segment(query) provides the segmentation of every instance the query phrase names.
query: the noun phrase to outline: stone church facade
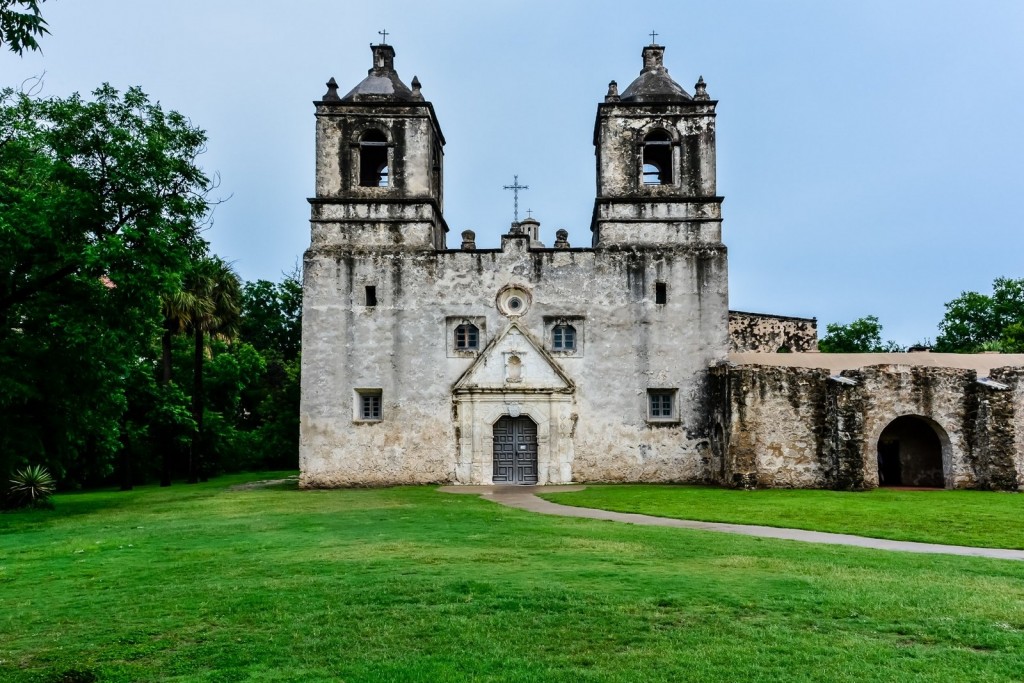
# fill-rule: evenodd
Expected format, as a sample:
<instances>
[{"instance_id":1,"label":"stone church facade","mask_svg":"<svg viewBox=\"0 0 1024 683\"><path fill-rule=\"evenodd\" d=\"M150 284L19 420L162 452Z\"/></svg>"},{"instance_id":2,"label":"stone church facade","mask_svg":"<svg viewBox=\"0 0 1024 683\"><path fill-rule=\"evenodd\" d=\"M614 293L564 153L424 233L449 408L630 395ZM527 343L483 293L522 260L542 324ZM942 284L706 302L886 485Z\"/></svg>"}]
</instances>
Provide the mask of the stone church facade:
<instances>
[{"instance_id":1,"label":"stone church facade","mask_svg":"<svg viewBox=\"0 0 1024 683\"><path fill-rule=\"evenodd\" d=\"M311 244L304 258L303 354L300 453L302 487L436 483L715 482L734 485L868 487L893 474L873 455L878 439L872 386L893 394L886 369L815 370L816 333L813 320L732 312L728 308L727 258L715 172L715 106L701 78L690 94L667 74L662 45L644 47L642 73L620 94L614 80L598 108L594 134L598 179L589 246L571 246L563 230L550 248L540 241L539 223L531 218L513 223L497 249L478 249L470 230L452 248L443 214L443 134L431 104L425 100L415 77L408 87L395 72L393 47L376 44L368 77L342 96L333 78L316 108L316 194L311 203ZM905 455L906 478L946 486L1013 488L1024 484L1017 374L1008 370L985 386L968 370L941 386L975 398L942 407L944 417L920 416L943 428L938 467ZM912 429L902 437L906 453L935 448ZM801 368L741 360L762 351L762 358L808 359ZM980 399L982 389L1002 395L998 409ZM939 423L957 410L960 420L951 428ZM920 401L891 409L922 412Z\"/></svg>"}]
</instances>

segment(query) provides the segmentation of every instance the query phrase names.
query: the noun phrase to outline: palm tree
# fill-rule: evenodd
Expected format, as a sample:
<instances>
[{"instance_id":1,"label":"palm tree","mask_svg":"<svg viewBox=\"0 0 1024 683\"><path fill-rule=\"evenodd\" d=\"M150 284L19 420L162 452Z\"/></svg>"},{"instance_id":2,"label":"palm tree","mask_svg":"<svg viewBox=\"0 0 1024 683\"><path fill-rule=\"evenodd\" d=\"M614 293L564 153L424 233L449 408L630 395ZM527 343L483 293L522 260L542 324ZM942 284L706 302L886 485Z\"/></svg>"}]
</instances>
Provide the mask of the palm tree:
<instances>
[{"instance_id":1,"label":"palm tree","mask_svg":"<svg viewBox=\"0 0 1024 683\"><path fill-rule=\"evenodd\" d=\"M172 338L189 330L193 319L212 313L212 303L198 296L194 292L184 286L170 293L163 296L161 304L164 319L161 343L162 347L161 370L159 385L162 391L166 392L172 377ZM156 426L162 433L157 434L157 440L163 452L160 483L161 486L170 486L177 440L167 432L168 426L161 424Z\"/></svg>"},{"instance_id":2,"label":"palm tree","mask_svg":"<svg viewBox=\"0 0 1024 683\"><path fill-rule=\"evenodd\" d=\"M194 337L195 344L194 359L194 377L192 399L192 412L196 427L193 437L188 466L188 483L194 483L205 478L203 444L203 365L206 350L205 336L222 338L231 341L237 336L241 309L241 284L238 276L230 265L214 255L197 262L187 279L187 291L196 299L196 305L192 307L187 325Z\"/></svg>"},{"instance_id":3,"label":"palm tree","mask_svg":"<svg viewBox=\"0 0 1024 683\"><path fill-rule=\"evenodd\" d=\"M162 311L164 318L164 330L162 338L162 371L160 384L166 385L170 382L172 373L172 338L189 330L193 317L212 314L212 308L209 301L197 297L194 292L184 289L178 289L172 293L165 295L162 300Z\"/></svg>"}]
</instances>

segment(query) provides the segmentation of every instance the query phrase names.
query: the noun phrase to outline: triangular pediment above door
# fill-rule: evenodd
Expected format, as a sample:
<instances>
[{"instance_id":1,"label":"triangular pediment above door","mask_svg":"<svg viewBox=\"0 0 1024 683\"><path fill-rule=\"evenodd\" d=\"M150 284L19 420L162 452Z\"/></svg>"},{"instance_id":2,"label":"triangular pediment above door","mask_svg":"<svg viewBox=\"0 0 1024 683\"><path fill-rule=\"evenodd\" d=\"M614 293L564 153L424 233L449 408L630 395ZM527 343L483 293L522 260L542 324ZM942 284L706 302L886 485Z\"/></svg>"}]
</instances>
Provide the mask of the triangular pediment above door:
<instances>
[{"instance_id":1,"label":"triangular pediment above door","mask_svg":"<svg viewBox=\"0 0 1024 683\"><path fill-rule=\"evenodd\" d=\"M472 393L477 391L536 392L572 392L575 388L573 383L554 359L532 335L514 321L483 349L474 362L453 386L453 393Z\"/></svg>"}]
</instances>

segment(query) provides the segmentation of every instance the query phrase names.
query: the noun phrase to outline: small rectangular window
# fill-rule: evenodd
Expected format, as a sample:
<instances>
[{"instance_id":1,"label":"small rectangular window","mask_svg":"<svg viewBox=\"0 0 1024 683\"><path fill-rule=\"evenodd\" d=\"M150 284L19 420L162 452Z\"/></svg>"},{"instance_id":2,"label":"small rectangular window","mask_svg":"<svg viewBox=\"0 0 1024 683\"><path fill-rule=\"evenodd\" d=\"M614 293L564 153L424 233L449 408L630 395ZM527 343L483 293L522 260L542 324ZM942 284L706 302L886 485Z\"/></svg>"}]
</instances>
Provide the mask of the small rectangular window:
<instances>
[{"instance_id":1,"label":"small rectangular window","mask_svg":"<svg viewBox=\"0 0 1024 683\"><path fill-rule=\"evenodd\" d=\"M554 350L565 351L571 351L576 349L575 335L575 327L565 324L560 324L553 327L553 341L552 345Z\"/></svg>"},{"instance_id":2,"label":"small rectangular window","mask_svg":"<svg viewBox=\"0 0 1024 683\"><path fill-rule=\"evenodd\" d=\"M356 409L357 419L367 421L378 421L382 420L382 392L378 389L371 389L367 390L356 390L357 404Z\"/></svg>"},{"instance_id":3,"label":"small rectangular window","mask_svg":"<svg viewBox=\"0 0 1024 683\"><path fill-rule=\"evenodd\" d=\"M465 323L458 326L455 331L455 348L460 351L475 350L479 348L479 329L474 325L469 323Z\"/></svg>"},{"instance_id":4,"label":"small rectangular window","mask_svg":"<svg viewBox=\"0 0 1024 683\"><path fill-rule=\"evenodd\" d=\"M667 304L667 287L666 283L658 282L655 286L655 304Z\"/></svg>"},{"instance_id":5,"label":"small rectangular window","mask_svg":"<svg viewBox=\"0 0 1024 683\"><path fill-rule=\"evenodd\" d=\"M368 307L375 307L377 304L377 295L375 286L367 285L365 288L365 305Z\"/></svg>"},{"instance_id":6,"label":"small rectangular window","mask_svg":"<svg viewBox=\"0 0 1024 683\"><path fill-rule=\"evenodd\" d=\"M657 389L652 389L648 391L648 397L649 419L653 421L659 421L674 420L676 417L675 390Z\"/></svg>"}]
</instances>

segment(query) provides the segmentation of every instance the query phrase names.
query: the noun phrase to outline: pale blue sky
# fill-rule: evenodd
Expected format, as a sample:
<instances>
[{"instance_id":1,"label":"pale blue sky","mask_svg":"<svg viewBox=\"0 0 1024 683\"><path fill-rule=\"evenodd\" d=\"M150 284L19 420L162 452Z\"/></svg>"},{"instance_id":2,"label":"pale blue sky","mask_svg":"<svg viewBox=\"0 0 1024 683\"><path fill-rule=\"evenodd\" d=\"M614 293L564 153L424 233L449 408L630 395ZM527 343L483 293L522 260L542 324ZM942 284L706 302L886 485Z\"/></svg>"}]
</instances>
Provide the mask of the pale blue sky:
<instances>
[{"instance_id":1,"label":"pale blue sky","mask_svg":"<svg viewBox=\"0 0 1024 683\"><path fill-rule=\"evenodd\" d=\"M906 344L935 336L944 303L966 289L986 290L997 276L1024 277L1024 134L1024 1L827 1L821 0L704 2L508 1L361 2L222 0L48 0L43 7L51 29L42 55L0 54L0 85L14 85L45 70L45 95L87 92L105 80L122 89L137 84L165 106L185 113L211 136L204 167L221 175L221 204L206 238L247 279L278 279L309 245L307 198L313 187L313 106L332 75L344 92L365 76L378 29L387 28L402 80L418 75L447 136L445 206L452 247L464 228L477 230L479 246L495 246L511 220L512 196L501 189L516 173L529 188L520 200L542 223L542 240L551 244L555 228L567 228L573 246L587 246L595 183L592 132L596 108L612 78L623 88L640 72L640 50L656 29L671 75L689 90L701 74L718 106L718 186L724 197L724 239L730 250L732 308L820 318L820 326L872 313L881 317L886 336Z\"/></svg>"}]
</instances>

